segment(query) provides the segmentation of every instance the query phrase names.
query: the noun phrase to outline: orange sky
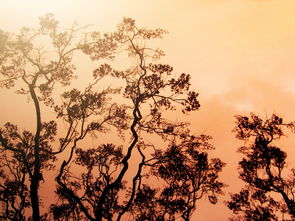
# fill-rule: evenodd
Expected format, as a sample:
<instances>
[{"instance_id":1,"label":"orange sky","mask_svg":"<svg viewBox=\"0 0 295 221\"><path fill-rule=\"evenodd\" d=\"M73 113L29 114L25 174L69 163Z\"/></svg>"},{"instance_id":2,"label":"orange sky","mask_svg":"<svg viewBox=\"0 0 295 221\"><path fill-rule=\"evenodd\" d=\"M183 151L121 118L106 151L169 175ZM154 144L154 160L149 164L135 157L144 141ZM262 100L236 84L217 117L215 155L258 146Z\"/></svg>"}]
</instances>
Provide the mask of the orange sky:
<instances>
[{"instance_id":1,"label":"orange sky","mask_svg":"<svg viewBox=\"0 0 295 221\"><path fill-rule=\"evenodd\" d=\"M214 154L228 163L222 178L231 186L226 191L239 191L235 184L237 175L236 168L240 155L235 154L237 144L232 133L234 118L235 114L248 113L252 111L264 116L270 115L274 112L289 120L295 120L294 112L295 106L295 0L142 0L0 0L0 28L7 31L16 32L23 26L37 24L37 18L49 12L54 13L56 18L65 26L77 21L80 25L93 24L91 28L101 31L112 31L123 16L131 17L135 19L138 25L153 28L160 27L168 30L169 34L159 43L159 47L165 50L166 54L162 61L173 65L176 71L188 73L192 75L193 88L200 92L201 110L192 115L192 128L199 132L207 133L214 137L213 142L217 148ZM27 102L1 89L0 97L2 105L0 121L1 125L8 120L13 120L21 122L25 125L29 125L31 120L27 117L32 110L26 109L16 115L12 114L11 109L18 109L20 102ZM210 206L206 203L201 203L194 216L204 221L227 220L229 212L222 203L216 206ZM289 159L294 159L295 150L288 149Z\"/></svg>"}]
</instances>

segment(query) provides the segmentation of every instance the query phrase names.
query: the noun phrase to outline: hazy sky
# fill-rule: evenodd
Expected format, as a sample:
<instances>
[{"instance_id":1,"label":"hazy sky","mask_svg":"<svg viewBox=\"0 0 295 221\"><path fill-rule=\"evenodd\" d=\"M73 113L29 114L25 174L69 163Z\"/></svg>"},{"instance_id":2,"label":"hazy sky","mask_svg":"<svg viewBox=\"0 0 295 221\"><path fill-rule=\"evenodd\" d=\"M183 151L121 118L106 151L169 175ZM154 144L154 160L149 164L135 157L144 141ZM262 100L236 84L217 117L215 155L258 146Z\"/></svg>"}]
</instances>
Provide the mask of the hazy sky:
<instances>
[{"instance_id":1,"label":"hazy sky","mask_svg":"<svg viewBox=\"0 0 295 221\"><path fill-rule=\"evenodd\" d=\"M279 114L289 120L295 120L295 96L295 0L289 0L9 0L0 0L0 28L8 31L15 32L25 25L33 25L37 23L37 18L49 12L54 13L56 18L65 26L77 21L80 25L93 24L92 28L101 31L112 31L123 16L131 17L135 19L139 26L154 28L160 27L168 30L169 34L161 41L159 46L167 52L163 62L171 64L177 71L191 74L194 88L200 92L201 110L193 114L191 120L193 129L214 136L213 142L217 148L214 154L228 163L222 178L231 186L226 191L238 191L236 183L237 174L236 169L240 155L234 154L238 146L231 131L234 125L234 115L255 112L265 117L275 113ZM222 203L216 206L210 206L206 203L202 203L194 216L205 221L226 220L229 212ZM11 115L10 108L19 105L4 98L7 92L1 90L0 99L6 102L2 109L0 123L4 122ZM289 159L294 159L295 150L288 149Z\"/></svg>"}]
</instances>

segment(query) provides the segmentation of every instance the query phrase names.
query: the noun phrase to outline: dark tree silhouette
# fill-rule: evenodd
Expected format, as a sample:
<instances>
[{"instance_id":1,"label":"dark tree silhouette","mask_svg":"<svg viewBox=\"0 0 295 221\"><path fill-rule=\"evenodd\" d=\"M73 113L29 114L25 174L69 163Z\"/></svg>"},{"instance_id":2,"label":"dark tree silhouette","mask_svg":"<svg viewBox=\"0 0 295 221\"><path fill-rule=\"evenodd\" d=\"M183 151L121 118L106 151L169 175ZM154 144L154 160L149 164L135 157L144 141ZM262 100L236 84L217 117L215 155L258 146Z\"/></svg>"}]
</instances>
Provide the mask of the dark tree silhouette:
<instances>
[{"instance_id":1,"label":"dark tree silhouette","mask_svg":"<svg viewBox=\"0 0 295 221\"><path fill-rule=\"evenodd\" d=\"M40 180L42 180L42 170L48 166L48 161L53 159L50 143L56 130L54 122L44 123L41 119L40 101L48 105L52 102L50 95L56 82L60 82L66 85L73 76L72 68L70 62L73 49L68 49L68 44L71 39L70 35L75 31L60 33L56 32L57 22L48 15L40 19L40 27L37 31L29 28L23 28L19 35L14 35L1 31L1 51L0 68L2 77L1 85L7 88L13 88L17 82L21 81L26 85L17 92L21 94L28 94L33 101L34 106L36 113L36 129L35 133L28 131L20 132L16 126L8 122L0 132L1 152L7 159L13 158L12 162L8 159L4 166L9 169L9 175L2 170L5 183L12 182L20 186L21 191L29 190L29 194L33 213L33 220L40 220L39 201L39 194L38 192ZM57 59L44 63L44 50L34 44L39 37L44 35L49 36L52 41L52 46L57 52ZM6 206L3 210L7 218L11 217L12 210L19 214L23 213L23 209L27 204L26 193L17 200L14 196L2 200L7 201ZM7 184L2 186L3 192L9 192ZM20 168L12 167L9 161L19 165ZM9 207L14 208L17 202L19 203L19 208L11 210ZM16 195L23 195L17 192L13 193L9 193ZM26 180L30 183L28 188Z\"/></svg>"},{"instance_id":2,"label":"dark tree silhouette","mask_svg":"<svg viewBox=\"0 0 295 221\"><path fill-rule=\"evenodd\" d=\"M19 152L15 152L13 157L11 157L9 152L4 150L6 149L1 149L0 162L1 167L0 174L1 183L0 184L0 192L1 212L0 216L1 220L24 220L24 209L30 206L30 201L28 200L29 192L27 186L25 185L27 177L23 171L25 167L23 159L23 155ZM16 131L17 128L10 124L5 124L5 130L6 134L11 137L17 137L14 135L20 136ZM18 145L24 148L22 142L18 142L17 146ZM26 136L24 131L24 137L31 137L30 135Z\"/></svg>"},{"instance_id":3,"label":"dark tree silhouette","mask_svg":"<svg viewBox=\"0 0 295 221\"><path fill-rule=\"evenodd\" d=\"M208 159L207 150L214 148L207 142L209 137L204 135L198 136L191 135L188 129L188 123L182 122L174 123L163 116L167 112L177 111L178 114L193 111L199 109L198 94L189 90L190 82L190 75L182 74L175 79L172 66L152 62L164 54L161 50L148 48L145 43L150 40L161 37L166 32L160 29L152 30L137 27L133 19L125 18L118 28L116 32L105 35L117 42L119 51L127 51L129 56L134 59L133 66L125 70L116 70L108 64L103 64L93 72L94 78L107 78L121 79L123 91L120 95L126 106L124 110L116 113L120 118L118 123L123 131L125 138L129 137L130 141L119 146L112 144L101 144L94 148L87 149L79 148L74 143L70 157L62 163L57 180L59 185L57 191L60 197L60 204L52 205L51 210L55 219L62 220L72 219L87 220L120 220L125 216L132 216L137 220L173 220L180 216L187 221L196 207L196 201L207 195L212 203L217 203L217 195L222 193L221 189L225 185L218 180L218 174L225 164L218 159ZM70 96L59 109L59 115L64 117L70 123L72 116L69 111L75 104ZM95 44L87 48L86 52L94 59L100 57ZM74 174L70 167L70 162L75 162L75 164L84 168L81 175ZM84 127L77 136L78 139L85 136L88 132L88 127ZM96 41L97 34L93 33L91 41ZM78 109L83 109L80 105ZM85 119L76 119L80 121Z\"/></svg>"},{"instance_id":4,"label":"dark tree silhouette","mask_svg":"<svg viewBox=\"0 0 295 221\"><path fill-rule=\"evenodd\" d=\"M55 100L52 93L56 85L60 84L64 86L70 85L74 75L75 66L71 62L74 51L84 50L86 44L86 40L80 41L76 41L76 35L81 29L74 25L69 29L60 31L58 27L58 23L51 14L40 18L39 28L36 29L24 27L17 36L0 30L0 73L1 79L0 83L2 87L11 88L17 88L17 94L26 95L33 101L36 121L35 133L28 130L20 131L17 126L7 122L4 127L0 129L1 165L1 184L0 188L1 198L1 217L4 219L19 220L24 220L24 209L28 207L32 207L32 219L36 221L41 219L39 204L39 186L40 182L43 178L43 171L52 169L56 154L63 152L72 136L73 130L69 129L66 138L60 142L59 148L53 145L57 132L57 124L55 121L45 122L42 119L42 107L55 107ZM112 50L111 45L109 48L106 42L101 50L101 57L108 57L107 49ZM105 97L106 92L99 94L92 95L95 96Z\"/></svg>"},{"instance_id":5,"label":"dark tree silhouette","mask_svg":"<svg viewBox=\"0 0 295 221\"><path fill-rule=\"evenodd\" d=\"M134 20L125 17L115 32L102 35L98 32L86 33L80 39L76 37L82 29L75 25L69 29L60 29L57 21L49 14L40 18L39 29L23 28L18 36L0 31L0 58L1 86L8 88L18 88L17 92L30 98L35 109L36 125L35 131L19 130L17 125L8 122L0 130L0 160L1 165L0 178L1 219L20 220L119 220L129 216L136 220L174 220L179 217L188 221L196 207L197 200L206 197L215 205L224 185L217 177L225 164L217 158L210 159L207 152L213 148L209 143L210 136L203 135L196 136L189 131L189 123L178 121L174 122L171 118L172 114L183 115L199 109L198 94L190 89L190 76L186 74L176 75L170 65L155 63L164 53L160 50L147 47L148 41L162 37L166 32L161 29L151 30L137 27ZM93 71L93 81L84 89L71 88L75 67L72 61L73 54L80 51L96 62L100 62L100 66ZM59 199L46 214L40 214L40 182L54 182L46 178L46 172L57 168L56 182L57 186L56 192ZM119 64L109 63L126 57L124 52L128 53L130 66L125 69L114 68ZM58 119L47 122L43 121L45 110L54 110ZM54 90L58 85L66 86L60 97L54 96ZM108 142L104 142L99 136L104 133L109 135ZM95 147L89 147L89 138L96 142ZM26 217L30 207L32 211L32 217ZM57 161L62 158L62 162Z\"/></svg>"},{"instance_id":6,"label":"dark tree silhouette","mask_svg":"<svg viewBox=\"0 0 295 221\"><path fill-rule=\"evenodd\" d=\"M264 120L252 113L250 117L242 116L236 116L237 122L234 130L238 139L250 142L248 146L239 147L239 152L244 155L243 159L239 162L240 177L247 185L237 194L231 194L231 201L227 202L228 207L236 214L239 214L241 220L279 220L278 214L288 213L283 220L288 220L288 215L290 220L295 219L295 204L294 200L295 182L295 169L293 168L287 172L287 164L286 162L287 154L274 143L286 134L286 128L294 132L294 123L284 123L282 118L274 114L268 119Z\"/></svg>"}]
</instances>

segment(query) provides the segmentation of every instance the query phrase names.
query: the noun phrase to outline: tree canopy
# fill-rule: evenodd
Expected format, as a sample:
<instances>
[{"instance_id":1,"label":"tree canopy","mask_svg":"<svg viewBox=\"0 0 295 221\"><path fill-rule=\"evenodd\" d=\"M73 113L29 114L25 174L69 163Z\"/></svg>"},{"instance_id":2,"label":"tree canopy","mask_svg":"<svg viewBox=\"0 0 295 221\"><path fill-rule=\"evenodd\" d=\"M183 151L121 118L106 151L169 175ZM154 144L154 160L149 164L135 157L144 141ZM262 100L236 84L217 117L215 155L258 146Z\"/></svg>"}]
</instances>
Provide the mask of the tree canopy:
<instances>
[{"instance_id":1,"label":"tree canopy","mask_svg":"<svg viewBox=\"0 0 295 221\"><path fill-rule=\"evenodd\" d=\"M0 199L1 203L0 218L10 220L121 220L125 215L137 220L174 220L180 217L184 220L189 220L196 206L198 200L207 196L210 202L215 204L225 185L218 178L224 164L219 158L209 158L208 151L214 148L209 142L210 135L196 135L189 130L189 123L176 121L168 113L186 114L199 109L198 93L190 89L190 74L174 74L172 66L159 63L159 58L164 55L163 50L152 48L148 45L151 40L161 38L167 32L161 29L152 30L138 27L133 19L125 17L114 32L102 34L98 32L86 33L85 29L74 25L68 29L61 29L58 22L51 14L40 17L38 29L24 27L18 35L0 31L0 62L1 86L11 89L16 87L18 95L28 95L35 109L35 131L21 130L21 126L8 122L0 130L0 157L1 171ZM88 86L82 89L72 87L73 78L79 77L72 59L75 53L83 54L99 65L94 71ZM58 199L45 213L40 213L40 182L55 182ZM128 68L119 68L112 63L120 59L120 54L127 54L131 64ZM45 122L42 118L48 109L56 113L52 120ZM54 181L46 177L46 173L53 170L57 172ZM64 89L58 98L54 93L60 84ZM90 138L95 139L95 145L90 146L84 141ZM109 134L107 143L100 139L100 134ZM118 86L104 84L113 81L120 81ZM114 137L122 137L119 141L114 142ZM62 130L66 124L66 131Z\"/></svg>"},{"instance_id":2,"label":"tree canopy","mask_svg":"<svg viewBox=\"0 0 295 221\"><path fill-rule=\"evenodd\" d=\"M249 145L240 147L238 151L244 155L243 159L239 163L240 179L244 181L246 185L239 193L231 195L231 201L227 202L228 207L236 214L240 214L240 220L279 220L282 213L282 220L293 220L295 216L295 204L294 200L295 182L295 169L293 168L288 171L286 158L287 154L279 147L274 143L286 134L286 128L294 132L294 122L285 123L282 118L274 114L269 118L265 120L254 114L251 114L250 117L244 116L236 116L236 126L234 130L238 139L248 141Z\"/></svg>"}]
</instances>

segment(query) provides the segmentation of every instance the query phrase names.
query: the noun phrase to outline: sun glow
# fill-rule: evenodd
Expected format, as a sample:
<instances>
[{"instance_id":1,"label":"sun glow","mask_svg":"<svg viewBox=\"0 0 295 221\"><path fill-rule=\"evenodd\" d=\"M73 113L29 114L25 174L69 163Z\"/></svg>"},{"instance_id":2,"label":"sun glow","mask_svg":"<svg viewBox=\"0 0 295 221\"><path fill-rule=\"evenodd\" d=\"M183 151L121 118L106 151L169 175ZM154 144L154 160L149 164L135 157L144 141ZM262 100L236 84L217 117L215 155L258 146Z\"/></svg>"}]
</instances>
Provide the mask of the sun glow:
<instances>
[{"instance_id":1,"label":"sun glow","mask_svg":"<svg viewBox=\"0 0 295 221\"><path fill-rule=\"evenodd\" d=\"M117 24L122 16L117 11L123 6L119 3L111 0L107 2L103 0L90 0L86 1L80 0L61 0L63 1L55 0L12 0L8 1L0 0L1 6L1 11L0 16L1 26L0 28L8 31L17 32L20 28L29 24L36 24L36 18L51 12L58 20L67 26L77 21L80 25L95 24L99 24L100 29L105 29L113 27ZM10 16L13 14L14 17Z\"/></svg>"}]
</instances>

